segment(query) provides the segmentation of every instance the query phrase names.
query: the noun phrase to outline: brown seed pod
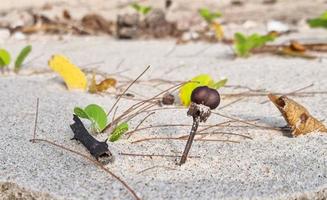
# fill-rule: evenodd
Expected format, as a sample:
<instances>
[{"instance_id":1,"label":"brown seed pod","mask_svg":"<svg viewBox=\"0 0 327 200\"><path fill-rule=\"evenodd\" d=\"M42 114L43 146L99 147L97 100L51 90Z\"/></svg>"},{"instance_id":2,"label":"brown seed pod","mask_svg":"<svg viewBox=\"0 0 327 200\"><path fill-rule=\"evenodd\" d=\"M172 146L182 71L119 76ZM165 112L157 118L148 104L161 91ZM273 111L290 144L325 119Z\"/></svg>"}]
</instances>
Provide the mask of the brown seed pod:
<instances>
[{"instance_id":1,"label":"brown seed pod","mask_svg":"<svg viewBox=\"0 0 327 200\"><path fill-rule=\"evenodd\" d=\"M210 88L206 86L200 86L193 90L192 94L191 95L191 101L197 104L201 104L210 107L210 109L214 109L219 106L220 100L220 96L217 90Z\"/></svg>"},{"instance_id":2,"label":"brown seed pod","mask_svg":"<svg viewBox=\"0 0 327 200\"><path fill-rule=\"evenodd\" d=\"M164 93L162 100L162 104L167 105L172 105L174 102L175 101L175 97L171 94L170 93L166 93L165 95Z\"/></svg>"}]
</instances>

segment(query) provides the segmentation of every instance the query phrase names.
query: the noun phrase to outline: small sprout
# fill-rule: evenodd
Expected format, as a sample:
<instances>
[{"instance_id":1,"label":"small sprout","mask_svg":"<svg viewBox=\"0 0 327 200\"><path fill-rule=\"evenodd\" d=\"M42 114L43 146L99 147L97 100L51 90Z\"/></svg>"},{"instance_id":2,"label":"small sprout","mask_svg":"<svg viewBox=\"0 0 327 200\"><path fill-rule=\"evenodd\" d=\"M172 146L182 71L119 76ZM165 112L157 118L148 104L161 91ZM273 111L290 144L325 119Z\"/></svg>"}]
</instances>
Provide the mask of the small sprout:
<instances>
[{"instance_id":1,"label":"small sprout","mask_svg":"<svg viewBox=\"0 0 327 200\"><path fill-rule=\"evenodd\" d=\"M210 88L206 86L200 86L193 90L191 97L192 102L187 113L188 116L192 116L193 118L193 124L191 130L190 135L188 139L183 153L181 159L179 163L179 165L181 165L185 163L192 144L198 127L199 126L199 122L205 122L211 114L211 110L217 108L220 102L220 96L217 90Z\"/></svg>"},{"instance_id":2,"label":"small sprout","mask_svg":"<svg viewBox=\"0 0 327 200\"><path fill-rule=\"evenodd\" d=\"M11 57L8 51L4 49L0 49L0 67L3 68L9 65L11 61Z\"/></svg>"},{"instance_id":3,"label":"small sprout","mask_svg":"<svg viewBox=\"0 0 327 200\"><path fill-rule=\"evenodd\" d=\"M17 57L15 62L15 66L14 71L17 72L20 70L23 63L26 58L31 51L32 50L32 46L31 45L27 45L29 46L24 47L21 51Z\"/></svg>"},{"instance_id":4,"label":"small sprout","mask_svg":"<svg viewBox=\"0 0 327 200\"><path fill-rule=\"evenodd\" d=\"M74 108L74 112L78 117L83 118L90 120L92 124L92 128L94 131L99 133L100 132L106 127L107 123L107 116L103 108L95 104L90 104L84 109L77 107Z\"/></svg>"},{"instance_id":5,"label":"small sprout","mask_svg":"<svg viewBox=\"0 0 327 200\"><path fill-rule=\"evenodd\" d=\"M127 123L128 122L124 122L120 124L114 129L114 130L111 134L110 138L108 139L112 142L114 142L120 139L121 136L128 131L129 127Z\"/></svg>"},{"instance_id":6,"label":"small sprout","mask_svg":"<svg viewBox=\"0 0 327 200\"><path fill-rule=\"evenodd\" d=\"M223 15L219 12L215 12L208 10L210 9L204 8L199 9L199 11L200 16L207 22L207 23L214 32L215 33L215 37L219 40L223 39L224 35L224 31L222 26L216 19L222 16Z\"/></svg>"},{"instance_id":7,"label":"small sprout","mask_svg":"<svg viewBox=\"0 0 327 200\"><path fill-rule=\"evenodd\" d=\"M276 36L270 35L265 35L253 34L249 36L246 36L240 33L235 33L234 38L234 46L237 56L243 57L247 57L249 56L252 49L257 48L264 46L267 42L274 41L275 37Z\"/></svg>"},{"instance_id":8,"label":"small sprout","mask_svg":"<svg viewBox=\"0 0 327 200\"><path fill-rule=\"evenodd\" d=\"M199 13L202 18L209 24L210 24L216 19L222 16L223 15L219 12L215 12L211 11L207 8L201 8L200 10L199 8Z\"/></svg>"},{"instance_id":9,"label":"small sprout","mask_svg":"<svg viewBox=\"0 0 327 200\"><path fill-rule=\"evenodd\" d=\"M327 28L327 11L326 11L318 17L317 18L309 19L307 22L311 28Z\"/></svg>"},{"instance_id":10,"label":"small sprout","mask_svg":"<svg viewBox=\"0 0 327 200\"><path fill-rule=\"evenodd\" d=\"M134 4L131 4L132 9L133 8L139 13L143 15L147 15L152 9L152 7L148 6L143 6L137 3L132 3Z\"/></svg>"},{"instance_id":11,"label":"small sprout","mask_svg":"<svg viewBox=\"0 0 327 200\"><path fill-rule=\"evenodd\" d=\"M226 78L222 79L217 82L214 82L210 75L206 74L202 74L192 78L190 82L183 85L180 90L179 92L179 96L181 101L184 106L189 106L191 102L191 97L192 91L196 88L200 86L207 86L211 88L218 89L222 87L227 83L227 79Z\"/></svg>"},{"instance_id":12,"label":"small sprout","mask_svg":"<svg viewBox=\"0 0 327 200\"><path fill-rule=\"evenodd\" d=\"M163 96L162 100L162 104L165 105L172 105L174 103L175 99L174 95L173 95L169 93L165 93Z\"/></svg>"}]
</instances>

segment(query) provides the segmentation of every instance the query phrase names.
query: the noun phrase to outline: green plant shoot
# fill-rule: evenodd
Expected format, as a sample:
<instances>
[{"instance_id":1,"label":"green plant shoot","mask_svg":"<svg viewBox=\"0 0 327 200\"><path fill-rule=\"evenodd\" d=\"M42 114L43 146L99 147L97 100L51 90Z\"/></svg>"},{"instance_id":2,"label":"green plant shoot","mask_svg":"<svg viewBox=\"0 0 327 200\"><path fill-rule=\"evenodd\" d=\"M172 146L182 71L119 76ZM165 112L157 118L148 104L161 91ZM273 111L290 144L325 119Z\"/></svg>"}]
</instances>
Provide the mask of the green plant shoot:
<instances>
[{"instance_id":1,"label":"green plant shoot","mask_svg":"<svg viewBox=\"0 0 327 200\"><path fill-rule=\"evenodd\" d=\"M217 82L214 82L214 81L210 75L206 74L201 74L191 79L191 81L185 84L180 88L179 95L181 102L184 106L189 106L191 102L191 97L192 91L196 88L200 86L207 86L211 88L218 89L222 87L227 83L227 79L222 79Z\"/></svg>"},{"instance_id":2,"label":"green plant shoot","mask_svg":"<svg viewBox=\"0 0 327 200\"><path fill-rule=\"evenodd\" d=\"M79 107L75 107L74 110L75 115L79 116L78 117L87 119L91 121L92 125L92 129L96 131L96 132L100 132L106 127L107 123L107 116L103 108L98 105L94 104L91 104L89 105L83 109Z\"/></svg>"},{"instance_id":3,"label":"green plant shoot","mask_svg":"<svg viewBox=\"0 0 327 200\"><path fill-rule=\"evenodd\" d=\"M311 28L327 28L327 11L326 11L318 17L317 18L309 19L307 22Z\"/></svg>"},{"instance_id":4,"label":"green plant shoot","mask_svg":"<svg viewBox=\"0 0 327 200\"><path fill-rule=\"evenodd\" d=\"M247 57L249 56L252 49L260 47L264 45L268 42L270 41L274 41L275 37L271 35L265 35L253 34L249 36L246 36L240 33L235 33L234 38L234 47L236 55L242 57Z\"/></svg>"},{"instance_id":5,"label":"green plant shoot","mask_svg":"<svg viewBox=\"0 0 327 200\"><path fill-rule=\"evenodd\" d=\"M0 49L0 67L3 68L9 65L11 61L11 57L8 51L4 49Z\"/></svg>"},{"instance_id":6,"label":"green plant shoot","mask_svg":"<svg viewBox=\"0 0 327 200\"><path fill-rule=\"evenodd\" d=\"M109 140L109 141L114 142L120 139L122 135L128 131L129 127L127 123L128 122L123 122L118 125L117 126L111 134Z\"/></svg>"},{"instance_id":7,"label":"green plant shoot","mask_svg":"<svg viewBox=\"0 0 327 200\"><path fill-rule=\"evenodd\" d=\"M199 8L199 13L202 18L209 24L210 24L216 19L222 16L223 15L219 12L215 12L208 10L210 9L205 8L201 8L200 10Z\"/></svg>"},{"instance_id":8,"label":"green plant shoot","mask_svg":"<svg viewBox=\"0 0 327 200\"><path fill-rule=\"evenodd\" d=\"M149 13L152 9L152 7L148 6L143 6L139 4L135 3L131 4L132 9L133 8L139 13L143 15L145 15Z\"/></svg>"},{"instance_id":9,"label":"green plant shoot","mask_svg":"<svg viewBox=\"0 0 327 200\"><path fill-rule=\"evenodd\" d=\"M16 59L15 64L15 66L14 71L17 72L20 70L23 63L26 58L31 51L32 50L32 46L31 45L27 45L29 46L24 47L20 52Z\"/></svg>"}]
</instances>

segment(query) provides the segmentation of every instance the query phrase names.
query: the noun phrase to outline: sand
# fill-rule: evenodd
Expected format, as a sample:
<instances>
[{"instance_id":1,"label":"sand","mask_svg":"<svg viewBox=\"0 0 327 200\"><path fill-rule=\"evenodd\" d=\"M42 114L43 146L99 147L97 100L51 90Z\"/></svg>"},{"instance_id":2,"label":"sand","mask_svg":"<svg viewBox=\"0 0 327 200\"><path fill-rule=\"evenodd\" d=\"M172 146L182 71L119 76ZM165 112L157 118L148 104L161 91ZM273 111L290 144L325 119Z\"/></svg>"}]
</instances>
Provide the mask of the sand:
<instances>
[{"instance_id":1,"label":"sand","mask_svg":"<svg viewBox=\"0 0 327 200\"><path fill-rule=\"evenodd\" d=\"M285 58L269 55L258 55L245 59L233 59L231 49L225 45L190 44L174 47L174 41L116 41L106 38L96 37L76 38L72 37L62 41L43 39L32 41L33 51L28 63L19 75L2 75L0 79L1 112L0 151L0 182L9 182L14 183L28 191L36 191L56 199L133 199L122 185L89 162L78 156L46 144L29 142L33 134L36 99L40 98L39 118L37 129L37 137L52 141L88 155L84 147L75 141L70 140L73 134L69 126L72 122L73 107L78 106L85 106L91 103L96 103L109 110L116 98L112 95L94 95L84 92L68 92L60 78L54 73L28 74L34 71L48 70L47 61L54 52L64 54L84 69L96 68L100 71L110 73L122 72L122 75L134 78L150 64L150 69L141 80L159 79L184 81L201 73L209 73L215 78L223 76L228 77L230 86L240 85L256 89L287 93L314 83L307 91L323 91L327 87L326 74L326 59L307 60L298 58ZM109 147L115 157L115 162L106 166L130 185L142 199L313 199L324 199L327 195L327 162L326 155L327 139L326 134L315 133L297 138L288 138L279 131L240 126L229 126L215 130L251 136L252 140L237 136L214 134L208 138L239 141L241 143L195 141L189 154L200 158L191 158L181 167L176 164L176 158L158 157L135 157L118 155L121 153L135 153L181 155L186 141L162 140L143 142L131 144L136 140L148 137L173 137L189 134L189 127L171 127L147 129L136 133L129 139L124 138L114 143L109 143ZM273 127L285 126L282 116L271 102L261 104L267 96L247 98L217 111L223 114L245 120L259 120L252 123ZM186 115L186 109L169 109L158 111L144 122L143 127L164 124L192 124L192 119ZM327 116L325 94L306 97L292 97L307 107L313 115L322 120ZM166 84L155 87L153 81L134 85L129 92L135 95L135 99L145 99L171 86ZM3 45L14 54L26 43L9 40ZM220 116L212 115L204 125L216 124L228 120ZM119 104L118 114L136 101L124 99ZM220 90L221 94L248 90L228 87ZM141 115L129 123L132 130L145 115ZM220 108L238 98L223 98ZM123 84L124 77L116 76L119 85ZM100 140L105 140L106 134L95 136ZM84 120L88 129L89 124Z\"/></svg>"}]
</instances>

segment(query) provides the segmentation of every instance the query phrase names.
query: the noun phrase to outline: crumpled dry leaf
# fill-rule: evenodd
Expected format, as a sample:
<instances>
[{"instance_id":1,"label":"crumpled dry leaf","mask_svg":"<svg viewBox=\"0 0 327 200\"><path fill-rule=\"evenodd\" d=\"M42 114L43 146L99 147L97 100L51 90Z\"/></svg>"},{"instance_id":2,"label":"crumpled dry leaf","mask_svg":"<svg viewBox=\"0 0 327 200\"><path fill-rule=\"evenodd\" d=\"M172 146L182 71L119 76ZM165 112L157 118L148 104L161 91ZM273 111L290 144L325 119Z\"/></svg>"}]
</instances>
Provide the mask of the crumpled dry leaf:
<instances>
[{"instance_id":1,"label":"crumpled dry leaf","mask_svg":"<svg viewBox=\"0 0 327 200\"><path fill-rule=\"evenodd\" d=\"M211 28L214 30L216 39L221 40L224 38L224 30L221 24L217 22L213 22L211 25Z\"/></svg>"},{"instance_id":2,"label":"crumpled dry leaf","mask_svg":"<svg viewBox=\"0 0 327 200\"><path fill-rule=\"evenodd\" d=\"M108 78L102 81L98 84L96 82L95 78L95 74L93 74L89 88L89 91L90 93L103 92L110 88L111 87L115 87L116 85L116 81L117 83L116 79L110 78Z\"/></svg>"},{"instance_id":3,"label":"crumpled dry leaf","mask_svg":"<svg viewBox=\"0 0 327 200\"><path fill-rule=\"evenodd\" d=\"M290 127L292 130L292 135L294 136L303 135L314 131L327 132L327 128L319 121L315 118L308 112L306 108L301 105L293 100L285 96L280 96L280 97L270 94L268 96L275 106L279 109L287 123Z\"/></svg>"}]
</instances>

